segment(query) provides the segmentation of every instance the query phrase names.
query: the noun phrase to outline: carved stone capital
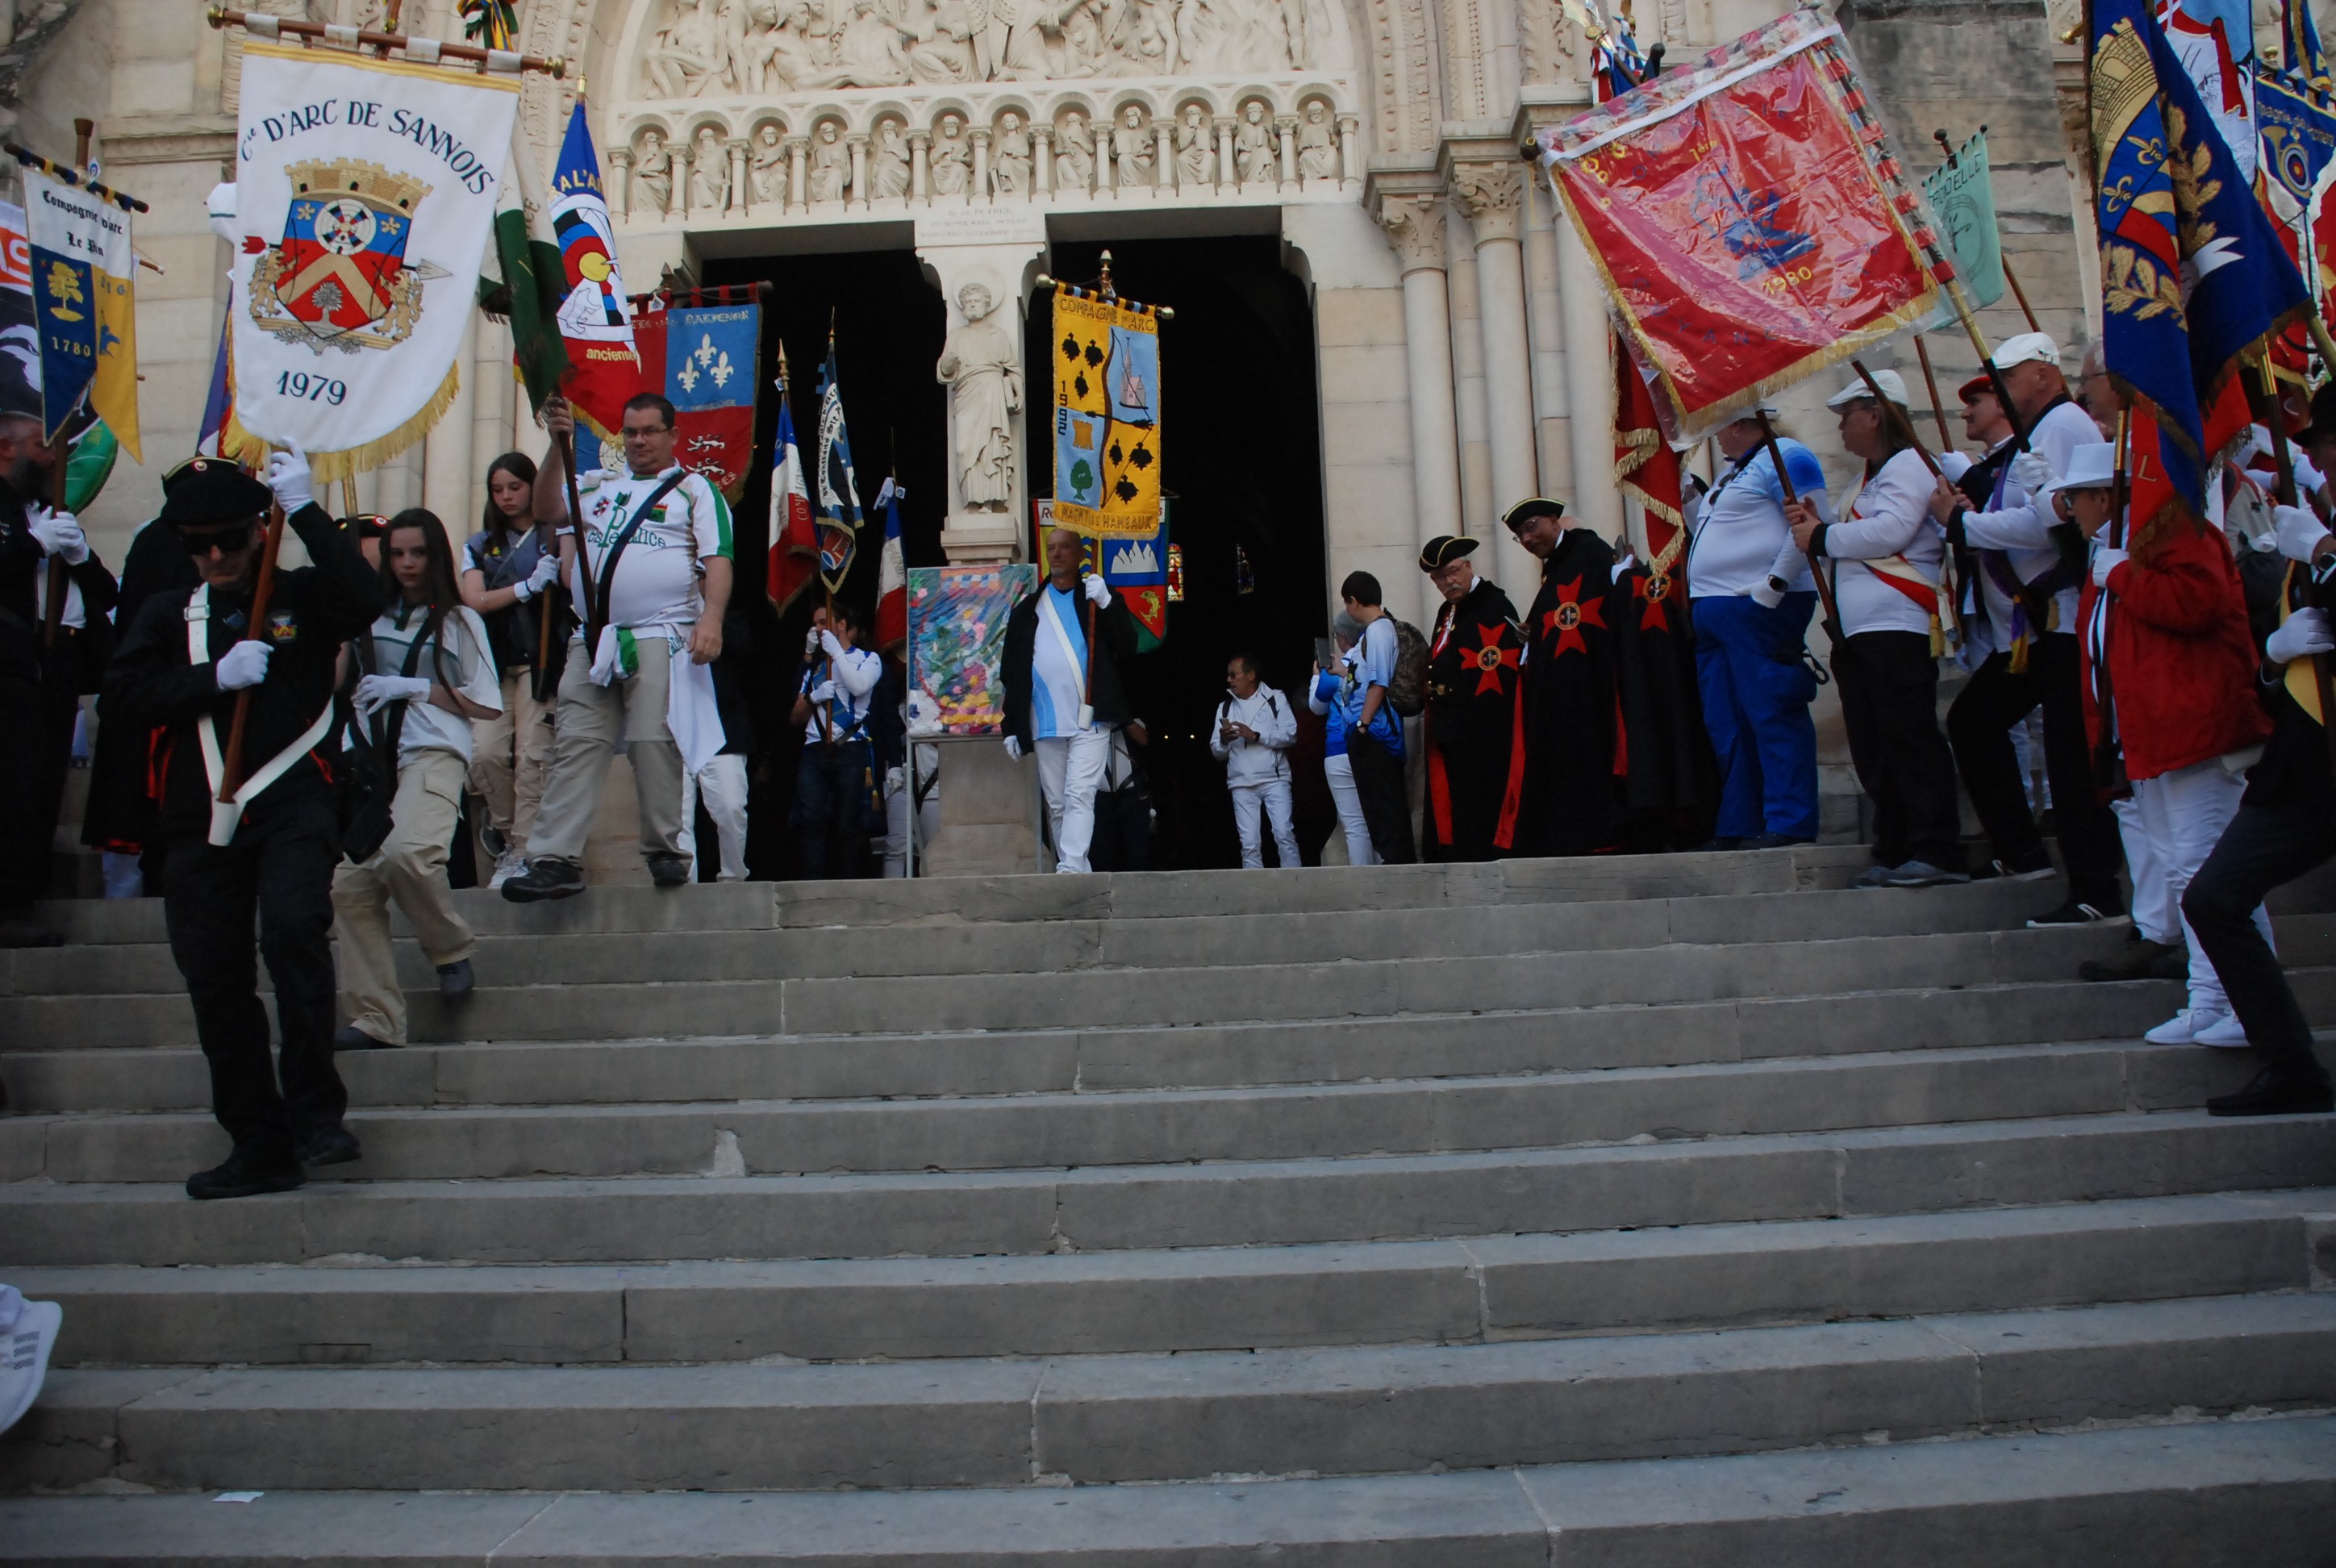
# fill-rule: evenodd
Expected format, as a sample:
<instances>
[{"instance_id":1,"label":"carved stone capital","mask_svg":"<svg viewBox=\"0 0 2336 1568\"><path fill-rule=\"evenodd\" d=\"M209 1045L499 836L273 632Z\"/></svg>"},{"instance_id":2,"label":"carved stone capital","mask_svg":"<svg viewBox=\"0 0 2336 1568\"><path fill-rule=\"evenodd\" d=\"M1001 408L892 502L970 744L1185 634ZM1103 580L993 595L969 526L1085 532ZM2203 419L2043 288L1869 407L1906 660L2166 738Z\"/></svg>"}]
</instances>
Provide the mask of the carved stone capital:
<instances>
[{"instance_id":1,"label":"carved stone capital","mask_svg":"<svg viewBox=\"0 0 2336 1568\"><path fill-rule=\"evenodd\" d=\"M1474 226L1478 242L1495 239L1518 239L1523 190L1517 167L1473 164L1455 166L1452 175L1453 197Z\"/></svg>"},{"instance_id":2,"label":"carved stone capital","mask_svg":"<svg viewBox=\"0 0 2336 1568\"><path fill-rule=\"evenodd\" d=\"M925 129L911 129L907 133L907 139L913 152L929 150L932 138L932 132Z\"/></svg>"},{"instance_id":3,"label":"carved stone capital","mask_svg":"<svg viewBox=\"0 0 2336 1568\"><path fill-rule=\"evenodd\" d=\"M973 128L967 133L973 145L978 148L986 148L991 143L992 132L987 128Z\"/></svg>"},{"instance_id":4,"label":"carved stone capital","mask_svg":"<svg viewBox=\"0 0 2336 1568\"><path fill-rule=\"evenodd\" d=\"M1385 198L1377 217L1398 255L1400 268L1406 274L1422 270L1445 270L1447 266L1445 245L1445 218L1441 198L1434 193Z\"/></svg>"}]
</instances>

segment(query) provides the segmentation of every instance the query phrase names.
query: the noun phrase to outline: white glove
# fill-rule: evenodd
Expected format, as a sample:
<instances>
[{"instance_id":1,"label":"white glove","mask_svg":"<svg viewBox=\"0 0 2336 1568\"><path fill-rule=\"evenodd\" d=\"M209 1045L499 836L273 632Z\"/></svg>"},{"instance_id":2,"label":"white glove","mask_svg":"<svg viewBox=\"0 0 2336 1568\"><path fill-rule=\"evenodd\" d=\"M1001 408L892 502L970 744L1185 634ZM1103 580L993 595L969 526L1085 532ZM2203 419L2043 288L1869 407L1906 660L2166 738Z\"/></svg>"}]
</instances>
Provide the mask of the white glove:
<instances>
[{"instance_id":1,"label":"white glove","mask_svg":"<svg viewBox=\"0 0 2336 1568\"><path fill-rule=\"evenodd\" d=\"M1082 579L1085 596L1089 602L1098 608L1107 608L1111 599L1110 589L1103 579L1095 574L1087 574Z\"/></svg>"},{"instance_id":2,"label":"white glove","mask_svg":"<svg viewBox=\"0 0 2336 1568\"><path fill-rule=\"evenodd\" d=\"M2265 656L2270 661L2283 665L2300 657L2336 651L2336 635L2331 635L2324 610L2306 609L2294 611L2266 640Z\"/></svg>"},{"instance_id":3,"label":"white glove","mask_svg":"<svg viewBox=\"0 0 2336 1568\"><path fill-rule=\"evenodd\" d=\"M368 718L392 703L403 700L428 700L432 683L425 678L375 675L361 677L355 691L354 706L360 716Z\"/></svg>"},{"instance_id":4,"label":"white glove","mask_svg":"<svg viewBox=\"0 0 2336 1568\"><path fill-rule=\"evenodd\" d=\"M2274 506L2273 511L2276 525L2277 548L2281 554L2290 560L2308 564L2320 543L2328 538L2330 532L2309 510L2300 507Z\"/></svg>"},{"instance_id":5,"label":"white glove","mask_svg":"<svg viewBox=\"0 0 2336 1568\"><path fill-rule=\"evenodd\" d=\"M1024 755L1023 747L1017 737L1009 735L1004 737L1004 745L1010 758L1018 762Z\"/></svg>"},{"instance_id":6,"label":"white glove","mask_svg":"<svg viewBox=\"0 0 2336 1568\"><path fill-rule=\"evenodd\" d=\"M313 478L309 463L299 448L296 445L271 453L263 480L287 516L314 502Z\"/></svg>"},{"instance_id":7,"label":"white glove","mask_svg":"<svg viewBox=\"0 0 2336 1568\"><path fill-rule=\"evenodd\" d=\"M214 666L216 685L220 691L238 690L258 686L265 679L272 647L262 641L248 638L238 642L217 660Z\"/></svg>"},{"instance_id":8,"label":"white glove","mask_svg":"<svg viewBox=\"0 0 2336 1568\"><path fill-rule=\"evenodd\" d=\"M832 702L837 695L837 688L834 681L822 681L812 687L807 696L813 704L819 704Z\"/></svg>"},{"instance_id":9,"label":"white glove","mask_svg":"<svg viewBox=\"0 0 2336 1568\"><path fill-rule=\"evenodd\" d=\"M2091 573L2093 582L2098 586L2105 587L2111 572L2128 559L2129 551L2103 544L2097 544L2093 551Z\"/></svg>"},{"instance_id":10,"label":"white glove","mask_svg":"<svg viewBox=\"0 0 2336 1568\"><path fill-rule=\"evenodd\" d=\"M238 190L234 182L222 182L213 187L207 200L208 219L210 230L231 246L240 248L243 235L238 218Z\"/></svg>"},{"instance_id":11,"label":"white glove","mask_svg":"<svg viewBox=\"0 0 2336 1568\"><path fill-rule=\"evenodd\" d=\"M2009 466L2010 477L2031 497L2039 493L2053 478L2050 466L2040 455L2031 452L2024 452L2014 457Z\"/></svg>"},{"instance_id":12,"label":"white glove","mask_svg":"<svg viewBox=\"0 0 2336 1568\"><path fill-rule=\"evenodd\" d=\"M78 565L86 560L90 553L84 531L73 514L37 505L27 509L30 533L47 555L61 556L69 565Z\"/></svg>"},{"instance_id":13,"label":"white glove","mask_svg":"<svg viewBox=\"0 0 2336 1568\"><path fill-rule=\"evenodd\" d=\"M558 579L560 562L557 553L547 553L541 557L529 578L512 588L518 601L524 602L537 596Z\"/></svg>"},{"instance_id":14,"label":"white glove","mask_svg":"<svg viewBox=\"0 0 2336 1568\"><path fill-rule=\"evenodd\" d=\"M898 764L887 768L883 779L882 793L885 797L889 798L899 794L904 784L905 775L903 767Z\"/></svg>"},{"instance_id":15,"label":"white glove","mask_svg":"<svg viewBox=\"0 0 2336 1568\"><path fill-rule=\"evenodd\" d=\"M845 658L847 650L832 630L821 629L818 633L819 646L830 659L842 660Z\"/></svg>"},{"instance_id":16,"label":"white glove","mask_svg":"<svg viewBox=\"0 0 2336 1568\"><path fill-rule=\"evenodd\" d=\"M1765 577L1751 589L1749 597L1763 609L1772 610L1781 606L1786 591L1777 585L1774 577Z\"/></svg>"}]
</instances>

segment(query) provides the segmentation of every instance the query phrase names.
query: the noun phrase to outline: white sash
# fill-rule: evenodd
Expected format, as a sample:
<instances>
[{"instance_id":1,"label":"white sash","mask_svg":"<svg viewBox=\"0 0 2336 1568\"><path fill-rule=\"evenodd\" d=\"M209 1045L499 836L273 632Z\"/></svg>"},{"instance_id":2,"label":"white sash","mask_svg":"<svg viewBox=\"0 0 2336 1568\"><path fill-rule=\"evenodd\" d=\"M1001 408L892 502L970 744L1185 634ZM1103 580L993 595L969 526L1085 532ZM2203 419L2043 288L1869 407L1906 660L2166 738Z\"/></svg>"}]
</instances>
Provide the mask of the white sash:
<instances>
[{"instance_id":1,"label":"white sash","mask_svg":"<svg viewBox=\"0 0 2336 1568\"><path fill-rule=\"evenodd\" d=\"M251 774L241 784L229 802L218 800L224 776L224 763L212 716L207 712L198 720L197 728L209 787L211 818L208 842L222 848L230 842L246 805L288 770L304 755L324 740L330 728L335 706L329 696L323 708L300 736ZM182 613L188 627L190 665L197 667L211 663L208 644L209 599L208 583L196 588Z\"/></svg>"},{"instance_id":2,"label":"white sash","mask_svg":"<svg viewBox=\"0 0 2336 1568\"><path fill-rule=\"evenodd\" d=\"M1067 665L1074 670L1082 670L1084 665L1077 649L1071 641L1046 587L1042 584L1038 609L1041 618L1055 634ZM1094 711L1090 704L1082 701L1076 710L1076 726L1081 732L1090 728L1094 722Z\"/></svg>"}]
</instances>

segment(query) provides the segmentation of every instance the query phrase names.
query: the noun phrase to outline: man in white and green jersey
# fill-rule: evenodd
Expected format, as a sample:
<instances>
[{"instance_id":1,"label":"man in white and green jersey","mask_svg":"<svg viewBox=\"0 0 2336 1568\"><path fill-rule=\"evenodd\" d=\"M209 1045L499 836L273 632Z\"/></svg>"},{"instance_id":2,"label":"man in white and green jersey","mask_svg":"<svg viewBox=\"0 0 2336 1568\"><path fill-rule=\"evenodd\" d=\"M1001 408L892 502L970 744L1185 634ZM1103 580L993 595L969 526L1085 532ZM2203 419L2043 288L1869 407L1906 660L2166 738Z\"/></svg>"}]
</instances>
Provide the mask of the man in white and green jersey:
<instances>
[{"instance_id":1,"label":"man in white and green jersey","mask_svg":"<svg viewBox=\"0 0 2336 1568\"><path fill-rule=\"evenodd\" d=\"M554 758L527 848L530 870L502 885L512 902L566 897L583 891L580 861L616 742L624 739L636 777L642 852L657 886L672 887L688 880L691 862L680 841L684 767L668 716L670 692L689 687L674 661L708 665L721 652L723 616L732 589L732 526L727 503L706 479L675 463L675 409L663 396L643 392L626 404L621 431L625 467L577 475L582 536L569 520L561 442L556 440L536 479L536 514L558 533L564 578L589 622L569 641L559 690ZM553 398L544 407L545 423L556 436L573 433L572 414L565 399Z\"/></svg>"}]
</instances>

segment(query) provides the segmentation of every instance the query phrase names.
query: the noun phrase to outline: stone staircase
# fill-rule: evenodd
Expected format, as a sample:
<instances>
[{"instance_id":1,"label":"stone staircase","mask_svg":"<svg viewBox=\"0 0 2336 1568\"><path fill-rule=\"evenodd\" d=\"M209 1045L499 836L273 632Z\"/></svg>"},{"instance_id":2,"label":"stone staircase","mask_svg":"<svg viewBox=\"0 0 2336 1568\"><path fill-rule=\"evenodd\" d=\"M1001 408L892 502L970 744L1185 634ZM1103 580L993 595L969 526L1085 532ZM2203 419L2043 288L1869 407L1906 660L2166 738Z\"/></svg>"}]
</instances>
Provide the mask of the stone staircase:
<instances>
[{"instance_id":1,"label":"stone staircase","mask_svg":"<svg viewBox=\"0 0 2336 1568\"><path fill-rule=\"evenodd\" d=\"M2021 930L2049 885L1852 893L1854 849L1485 866L628 889L527 909L470 894L482 989L459 1015L417 999L416 1047L343 1058L367 1157L281 1197L191 1204L178 1183L224 1151L154 903L55 905L74 945L0 956L0 1278L67 1310L49 1389L0 1449L0 1563L1077 1564L2019 1563L2336 1562L2336 1116L2215 1121L2195 1107L2248 1076L2247 1058L2138 1042L2178 989L2074 981L2123 931ZM2284 908L2278 934L2313 1017L2336 1023L2336 918Z\"/></svg>"}]
</instances>

